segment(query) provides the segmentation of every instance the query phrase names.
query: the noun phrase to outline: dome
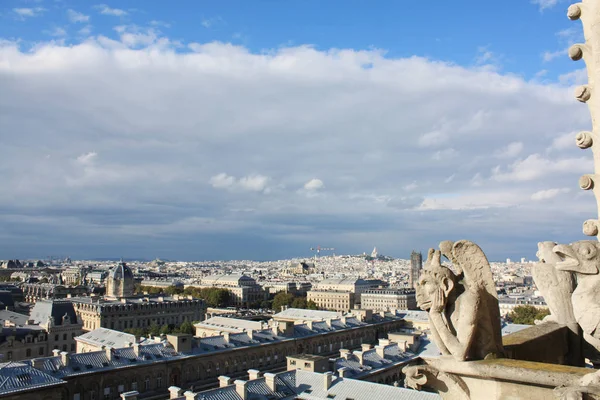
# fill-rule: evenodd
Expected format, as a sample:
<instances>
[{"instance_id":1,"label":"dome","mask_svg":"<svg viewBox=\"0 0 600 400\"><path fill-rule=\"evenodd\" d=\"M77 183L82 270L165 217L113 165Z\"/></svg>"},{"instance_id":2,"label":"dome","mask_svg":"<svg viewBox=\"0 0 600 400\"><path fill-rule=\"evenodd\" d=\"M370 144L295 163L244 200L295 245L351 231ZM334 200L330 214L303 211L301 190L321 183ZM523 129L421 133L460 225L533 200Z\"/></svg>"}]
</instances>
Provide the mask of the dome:
<instances>
[{"instance_id":1,"label":"dome","mask_svg":"<svg viewBox=\"0 0 600 400\"><path fill-rule=\"evenodd\" d=\"M116 280L131 279L133 279L133 274L130 268L123 262L122 261L119 265L110 271L109 277Z\"/></svg>"}]
</instances>

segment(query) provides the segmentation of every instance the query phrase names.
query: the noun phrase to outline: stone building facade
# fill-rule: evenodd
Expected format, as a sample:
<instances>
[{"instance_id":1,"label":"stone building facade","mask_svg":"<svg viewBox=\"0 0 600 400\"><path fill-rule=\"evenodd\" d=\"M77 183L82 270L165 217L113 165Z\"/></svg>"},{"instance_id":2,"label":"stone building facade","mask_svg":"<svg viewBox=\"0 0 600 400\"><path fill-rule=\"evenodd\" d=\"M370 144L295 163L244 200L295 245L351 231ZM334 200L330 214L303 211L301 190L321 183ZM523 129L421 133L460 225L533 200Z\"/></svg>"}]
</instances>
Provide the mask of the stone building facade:
<instances>
[{"instance_id":1,"label":"stone building facade","mask_svg":"<svg viewBox=\"0 0 600 400\"><path fill-rule=\"evenodd\" d=\"M119 393L138 390L140 399L168 397L168 387L173 386L198 390L218 386L218 377L224 375L236 379L248 376L248 369L257 369L263 371L281 370L286 367L286 356L304 353L326 356L336 354L343 348L359 348L363 342L376 342L377 338L401 327L403 323L401 320L390 320L336 331L317 333L302 337L295 337L258 344L216 349L195 355L183 355L171 354L167 348L158 349L163 345L143 346L136 346L124 349L107 349L101 352L69 355L65 353L51 358L33 360L32 363L48 376L48 385L56 385L56 377L66 382L56 393L60 393L63 399L95 400L104 399L119 399ZM59 400L61 397L54 397L41 386L37 391L15 392L2 397L8 400L21 400L35 397Z\"/></svg>"},{"instance_id":2,"label":"stone building facade","mask_svg":"<svg viewBox=\"0 0 600 400\"><path fill-rule=\"evenodd\" d=\"M375 311L410 310L417 309L415 290L411 288L388 289L372 289L363 293L361 297L361 308L368 309Z\"/></svg>"},{"instance_id":3,"label":"stone building facade","mask_svg":"<svg viewBox=\"0 0 600 400\"><path fill-rule=\"evenodd\" d=\"M231 305L239 307L248 307L261 302L266 299L266 295L261 286L257 284L256 280L249 276L237 274L229 275L214 275L205 277L197 284L187 285L184 287L198 287L202 288L211 287L226 289L231 293L230 300Z\"/></svg>"},{"instance_id":4,"label":"stone building facade","mask_svg":"<svg viewBox=\"0 0 600 400\"><path fill-rule=\"evenodd\" d=\"M72 297L85 295L89 293L89 288L83 285L71 286L66 286L58 284L46 283L27 283L22 285L23 294L25 302L34 303L41 299L63 299L71 296Z\"/></svg>"},{"instance_id":5,"label":"stone building facade","mask_svg":"<svg viewBox=\"0 0 600 400\"><path fill-rule=\"evenodd\" d=\"M345 291L335 291L331 290L327 291L323 290L312 290L307 293L307 301L311 301L315 302L319 309L338 311L348 311L354 308L355 300L355 295L353 292Z\"/></svg>"},{"instance_id":6,"label":"stone building facade","mask_svg":"<svg viewBox=\"0 0 600 400\"><path fill-rule=\"evenodd\" d=\"M103 328L114 329L122 331L128 328L146 328L154 324L161 325L180 325L185 321L193 322L203 320L206 308L203 300L180 296L170 297L157 296L151 297L124 298L120 300L112 300L90 297L71 298L77 314L83 323L83 330L90 331L101 327Z\"/></svg>"}]
</instances>

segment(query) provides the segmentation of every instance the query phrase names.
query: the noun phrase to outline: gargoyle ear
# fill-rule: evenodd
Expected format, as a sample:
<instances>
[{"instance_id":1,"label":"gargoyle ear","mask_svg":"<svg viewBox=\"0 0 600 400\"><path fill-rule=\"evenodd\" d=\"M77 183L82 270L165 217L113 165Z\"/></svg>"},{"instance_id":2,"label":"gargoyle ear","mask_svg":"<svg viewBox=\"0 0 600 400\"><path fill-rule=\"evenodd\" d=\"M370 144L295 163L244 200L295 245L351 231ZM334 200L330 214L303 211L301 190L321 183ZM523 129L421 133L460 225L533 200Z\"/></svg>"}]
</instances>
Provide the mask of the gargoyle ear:
<instances>
[{"instance_id":1,"label":"gargoyle ear","mask_svg":"<svg viewBox=\"0 0 600 400\"><path fill-rule=\"evenodd\" d=\"M442 279L442 288L445 294L447 295L454 287L454 282L450 279L446 277L445 277L443 278Z\"/></svg>"}]
</instances>

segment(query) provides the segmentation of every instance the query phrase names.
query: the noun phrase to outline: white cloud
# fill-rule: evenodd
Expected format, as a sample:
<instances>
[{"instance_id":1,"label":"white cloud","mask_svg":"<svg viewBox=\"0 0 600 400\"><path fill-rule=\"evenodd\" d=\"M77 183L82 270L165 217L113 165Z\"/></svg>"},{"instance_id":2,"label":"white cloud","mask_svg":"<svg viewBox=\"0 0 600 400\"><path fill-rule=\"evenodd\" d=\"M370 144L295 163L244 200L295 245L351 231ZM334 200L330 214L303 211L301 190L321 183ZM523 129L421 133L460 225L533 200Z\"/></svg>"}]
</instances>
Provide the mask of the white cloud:
<instances>
[{"instance_id":1,"label":"white cloud","mask_svg":"<svg viewBox=\"0 0 600 400\"><path fill-rule=\"evenodd\" d=\"M548 148L547 151L560 150L568 150L576 148L576 140L575 140L577 132L569 132L554 138L551 144Z\"/></svg>"},{"instance_id":2,"label":"white cloud","mask_svg":"<svg viewBox=\"0 0 600 400\"><path fill-rule=\"evenodd\" d=\"M121 17L125 16L129 13L128 12L124 10L116 8L112 8L108 6L105 4L100 4L95 6L96 10L97 8L101 14L114 16Z\"/></svg>"},{"instance_id":3,"label":"white cloud","mask_svg":"<svg viewBox=\"0 0 600 400\"><path fill-rule=\"evenodd\" d=\"M382 50L318 49L308 46L285 47L254 53L244 46L218 42L185 44L184 50L159 31L130 25L119 27L116 40L101 35L83 38L80 43L42 42L31 48L9 40L0 41L0 132L15 132L4 140L6 165L20 165L0 176L4 189L0 194L0 222L19 216L21 235L42 235L43 225L74 246L108 237L120 246L131 248L130 234L138 236L164 234L174 248L188 251L176 232L226 232L230 235L257 235L270 249L279 240L303 244L319 235L338 238L352 251L366 236L417 247L446 235L467 237L476 231L480 245L492 245L504 234L510 249L524 241L508 243L515 230L531 234L532 249L550 230L569 225L565 222L588 205L594 211L593 196L583 198L576 211L571 206L576 191L560 194L550 202L534 201L531 194L550 188L573 187L581 173L591 173L591 152L582 152L574 146L547 155L549 146L559 147L558 135L591 128L587 109L572 98L572 88L560 83L541 83L487 69L465 67L419 57L391 58ZM0 240L0 250L14 251L19 241L6 235ZM467 211L476 209L486 222L472 229ZM327 191L303 188L313 178L327 183ZM424 225L437 227L435 235L417 228ZM554 209L566 218L547 218ZM40 236L40 244L52 245L48 238ZM496 158L505 151L514 158ZM248 214L231 210L255 210ZM507 213L502 208L518 205Z\"/></svg>"},{"instance_id":4,"label":"white cloud","mask_svg":"<svg viewBox=\"0 0 600 400\"><path fill-rule=\"evenodd\" d=\"M448 135L444 132L439 130L435 130L427 133L423 135L419 138L419 145L423 147L427 147L440 146L448 141L449 139Z\"/></svg>"},{"instance_id":5,"label":"white cloud","mask_svg":"<svg viewBox=\"0 0 600 400\"><path fill-rule=\"evenodd\" d=\"M240 178L238 185L242 188L251 191L257 191L257 192L265 190L268 182L269 182L270 178L265 176L256 174L257 175L252 175Z\"/></svg>"},{"instance_id":6,"label":"white cloud","mask_svg":"<svg viewBox=\"0 0 600 400\"><path fill-rule=\"evenodd\" d=\"M225 173L221 173L212 177L211 177L209 182L213 187L218 188L228 188L233 186L236 182L236 178L232 176L230 176Z\"/></svg>"},{"instance_id":7,"label":"white cloud","mask_svg":"<svg viewBox=\"0 0 600 400\"><path fill-rule=\"evenodd\" d=\"M92 30L92 26L90 25L86 25L78 31L78 34L84 36L89 36Z\"/></svg>"},{"instance_id":8,"label":"white cloud","mask_svg":"<svg viewBox=\"0 0 600 400\"><path fill-rule=\"evenodd\" d=\"M560 189L556 188L552 188L552 189L543 190L539 191L536 192L531 195L531 199L535 201L541 201L550 199L555 197L559 195L559 194L568 193L570 192L570 189L566 188L562 188Z\"/></svg>"},{"instance_id":9,"label":"white cloud","mask_svg":"<svg viewBox=\"0 0 600 400\"><path fill-rule=\"evenodd\" d=\"M451 148L446 149L435 152L432 156L432 159L436 161L440 161L455 157L459 154L458 153L455 149Z\"/></svg>"},{"instance_id":10,"label":"white cloud","mask_svg":"<svg viewBox=\"0 0 600 400\"><path fill-rule=\"evenodd\" d=\"M51 36L58 37L66 36L67 35L67 31L63 28L59 27L55 27L50 31L45 31L43 32Z\"/></svg>"},{"instance_id":11,"label":"white cloud","mask_svg":"<svg viewBox=\"0 0 600 400\"><path fill-rule=\"evenodd\" d=\"M72 9L68 9L67 11L67 15L69 19L72 23L79 23L88 22L90 18L89 16L82 13L76 11Z\"/></svg>"},{"instance_id":12,"label":"white cloud","mask_svg":"<svg viewBox=\"0 0 600 400\"><path fill-rule=\"evenodd\" d=\"M211 177L209 182L214 188L223 189L241 189L247 191L253 191L258 192L265 191L270 178L259 174L254 174L237 179L233 176L228 175L225 173L221 173Z\"/></svg>"},{"instance_id":13,"label":"white cloud","mask_svg":"<svg viewBox=\"0 0 600 400\"><path fill-rule=\"evenodd\" d=\"M95 152L88 152L77 157L77 162L84 165L88 165L92 163L97 157L97 153Z\"/></svg>"},{"instance_id":14,"label":"white cloud","mask_svg":"<svg viewBox=\"0 0 600 400\"><path fill-rule=\"evenodd\" d=\"M529 181L557 173L568 173L575 174L593 170L593 160L589 157L554 159L543 158L540 154L533 154L522 160L518 160L508 167L508 171L502 172L500 168L493 171L493 179L502 182L510 182Z\"/></svg>"},{"instance_id":15,"label":"white cloud","mask_svg":"<svg viewBox=\"0 0 600 400\"><path fill-rule=\"evenodd\" d=\"M522 142L514 142L510 143L505 147L495 152L494 155L498 158L513 158L520 154L522 152L523 148L524 147Z\"/></svg>"},{"instance_id":16,"label":"white cloud","mask_svg":"<svg viewBox=\"0 0 600 400\"><path fill-rule=\"evenodd\" d=\"M23 19L29 17L37 17L43 14L46 10L45 8L41 7L37 7L33 8L13 8L13 12L17 14L19 17Z\"/></svg>"},{"instance_id":17,"label":"white cloud","mask_svg":"<svg viewBox=\"0 0 600 400\"><path fill-rule=\"evenodd\" d=\"M304 189L308 191L316 191L320 189L324 188L324 184L322 180L315 178L313 178L304 184Z\"/></svg>"},{"instance_id":18,"label":"white cloud","mask_svg":"<svg viewBox=\"0 0 600 400\"><path fill-rule=\"evenodd\" d=\"M553 7L557 4L559 0L531 0L531 3L539 6L539 10L542 11Z\"/></svg>"},{"instance_id":19,"label":"white cloud","mask_svg":"<svg viewBox=\"0 0 600 400\"><path fill-rule=\"evenodd\" d=\"M554 51L546 51L542 54L542 58L544 62L549 62L559 57L566 57L568 53L568 48L565 48L560 50Z\"/></svg>"}]
</instances>

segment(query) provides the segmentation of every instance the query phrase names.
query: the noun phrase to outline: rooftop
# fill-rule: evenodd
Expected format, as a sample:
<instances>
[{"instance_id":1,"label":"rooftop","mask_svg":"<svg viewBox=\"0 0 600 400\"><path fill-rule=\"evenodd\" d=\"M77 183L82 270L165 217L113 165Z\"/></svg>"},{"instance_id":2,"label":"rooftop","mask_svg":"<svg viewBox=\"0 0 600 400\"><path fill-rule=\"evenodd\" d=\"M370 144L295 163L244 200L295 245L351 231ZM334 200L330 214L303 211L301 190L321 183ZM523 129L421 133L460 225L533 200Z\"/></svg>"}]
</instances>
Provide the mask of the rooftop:
<instances>
[{"instance_id":1,"label":"rooftop","mask_svg":"<svg viewBox=\"0 0 600 400\"><path fill-rule=\"evenodd\" d=\"M75 338L75 340L98 347L109 346L109 347L118 348L128 347L132 344L136 342L135 336L131 334L105 328L98 328L93 330Z\"/></svg>"},{"instance_id":2,"label":"rooftop","mask_svg":"<svg viewBox=\"0 0 600 400\"><path fill-rule=\"evenodd\" d=\"M322 321L328 319L335 319L340 318L342 314L339 312L330 311L314 310L301 309L293 308L289 308L285 310L275 314L273 316L274 319L300 320L311 321Z\"/></svg>"}]
</instances>

